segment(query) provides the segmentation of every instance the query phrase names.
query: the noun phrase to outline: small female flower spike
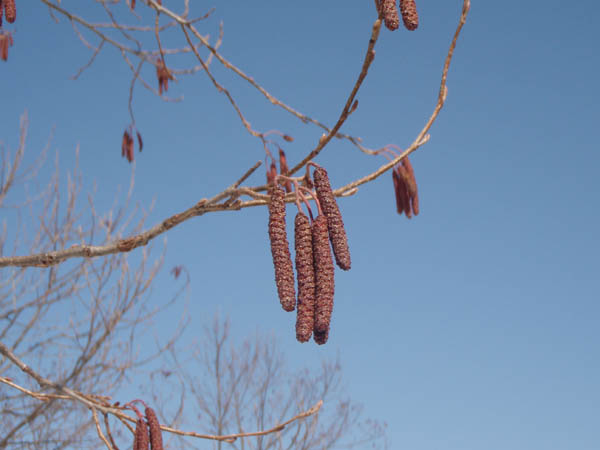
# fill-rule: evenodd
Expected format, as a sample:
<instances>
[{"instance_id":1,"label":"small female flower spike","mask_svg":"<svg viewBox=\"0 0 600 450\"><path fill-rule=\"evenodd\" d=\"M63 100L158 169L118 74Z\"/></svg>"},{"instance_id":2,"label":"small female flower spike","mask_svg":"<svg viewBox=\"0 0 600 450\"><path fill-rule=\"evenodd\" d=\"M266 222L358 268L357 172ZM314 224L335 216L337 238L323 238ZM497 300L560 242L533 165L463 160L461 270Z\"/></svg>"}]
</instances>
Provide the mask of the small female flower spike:
<instances>
[{"instance_id":1,"label":"small female flower spike","mask_svg":"<svg viewBox=\"0 0 600 450\"><path fill-rule=\"evenodd\" d=\"M402 192L403 187L401 186L403 182L400 176L395 168L392 171L394 190L396 203L397 213L402 214L404 210L404 201L403 197Z\"/></svg>"},{"instance_id":2,"label":"small female flower spike","mask_svg":"<svg viewBox=\"0 0 600 450\"><path fill-rule=\"evenodd\" d=\"M333 307L334 297L334 269L329 242L327 228L327 219L324 215L320 215L314 221L312 225L312 241L316 287L315 294L316 298L314 326L314 334L315 342L321 345L327 341Z\"/></svg>"},{"instance_id":3,"label":"small female flower spike","mask_svg":"<svg viewBox=\"0 0 600 450\"><path fill-rule=\"evenodd\" d=\"M4 12L7 22L12 23L14 23L16 19L16 9L15 0L4 0L2 1L4 8Z\"/></svg>"},{"instance_id":4,"label":"small female flower spike","mask_svg":"<svg viewBox=\"0 0 600 450\"><path fill-rule=\"evenodd\" d=\"M138 418L136 425L134 441L133 450L149 450L149 438L147 426L145 422L142 418Z\"/></svg>"},{"instance_id":5,"label":"small female flower spike","mask_svg":"<svg viewBox=\"0 0 600 450\"><path fill-rule=\"evenodd\" d=\"M295 260L297 276L298 292L296 332L296 337L299 342L307 342L310 338L312 334L314 325L315 304L315 277L311 227L308 217L302 212L298 212L295 219Z\"/></svg>"},{"instance_id":6,"label":"small female flower spike","mask_svg":"<svg viewBox=\"0 0 600 450\"><path fill-rule=\"evenodd\" d=\"M155 412L152 408L146 407L145 412L146 418L149 426L150 442L152 450L164 450L162 438L162 434L160 429L160 425Z\"/></svg>"},{"instance_id":7,"label":"small female flower spike","mask_svg":"<svg viewBox=\"0 0 600 450\"><path fill-rule=\"evenodd\" d=\"M286 212L284 198L285 192L278 184L269 189L270 200L269 205L269 223L268 227L272 256L275 269L275 277L279 298L283 309L287 311L293 311L295 307L295 300L294 275L287 237L285 220Z\"/></svg>"},{"instance_id":8,"label":"small female flower spike","mask_svg":"<svg viewBox=\"0 0 600 450\"><path fill-rule=\"evenodd\" d=\"M399 182L397 193L401 198L402 203L404 208L403 209L406 216L409 220L412 216L411 204L410 199L410 193L408 189L407 181L408 177L406 169L403 166L399 165L394 168L397 173Z\"/></svg>"},{"instance_id":9,"label":"small female flower spike","mask_svg":"<svg viewBox=\"0 0 600 450\"><path fill-rule=\"evenodd\" d=\"M400 0L400 9L402 16L404 25L408 30L413 31L418 27L419 23L419 19L417 11L416 6L415 0Z\"/></svg>"},{"instance_id":10,"label":"small female flower spike","mask_svg":"<svg viewBox=\"0 0 600 450\"><path fill-rule=\"evenodd\" d=\"M337 265L344 270L349 270L351 267L351 261L347 238L341 214L338 206L332 191L327 172L323 167L317 167L314 172L314 183L321 208L327 219L329 234Z\"/></svg>"},{"instance_id":11,"label":"small female flower spike","mask_svg":"<svg viewBox=\"0 0 600 450\"><path fill-rule=\"evenodd\" d=\"M382 0L381 5L385 26L392 31L398 29L399 25L399 17L398 10L396 6L396 0Z\"/></svg>"}]
</instances>

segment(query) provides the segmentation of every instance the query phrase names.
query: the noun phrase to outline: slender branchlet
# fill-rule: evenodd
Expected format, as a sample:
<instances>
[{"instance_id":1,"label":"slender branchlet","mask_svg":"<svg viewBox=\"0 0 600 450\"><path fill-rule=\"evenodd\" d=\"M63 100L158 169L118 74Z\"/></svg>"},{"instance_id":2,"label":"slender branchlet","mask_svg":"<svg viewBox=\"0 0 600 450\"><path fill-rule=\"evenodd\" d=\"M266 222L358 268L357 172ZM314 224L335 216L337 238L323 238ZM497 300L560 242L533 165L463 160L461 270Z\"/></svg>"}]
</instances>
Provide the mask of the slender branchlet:
<instances>
[{"instance_id":1,"label":"slender branchlet","mask_svg":"<svg viewBox=\"0 0 600 450\"><path fill-rule=\"evenodd\" d=\"M287 311L293 311L295 307L295 293L293 267L290 254L286 231L286 221L285 223L286 210L284 198L285 192L279 185L274 185L269 190L270 197L269 208L269 234L272 256L275 269L275 277L279 298L283 309Z\"/></svg>"}]
</instances>

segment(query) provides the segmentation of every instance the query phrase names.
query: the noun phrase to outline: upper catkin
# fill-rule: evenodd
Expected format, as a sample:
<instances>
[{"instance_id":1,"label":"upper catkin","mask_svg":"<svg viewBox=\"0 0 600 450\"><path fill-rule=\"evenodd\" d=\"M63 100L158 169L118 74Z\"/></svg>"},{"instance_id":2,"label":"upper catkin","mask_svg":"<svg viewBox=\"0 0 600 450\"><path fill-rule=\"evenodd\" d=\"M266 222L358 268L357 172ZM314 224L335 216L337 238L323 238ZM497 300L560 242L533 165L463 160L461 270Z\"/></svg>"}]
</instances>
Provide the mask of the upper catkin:
<instances>
[{"instance_id":1,"label":"upper catkin","mask_svg":"<svg viewBox=\"0 0 600 450\"><path fill-rule=\"evenodd\" d=\"M298 293L296 331L296 337L299 342L305 342L309 340L312 334L314 325L315 303L315 278L311 228L308 217L302 212L298 212L295 219L295 260L297 277Z\"/></svg>"},{"instance_id":2,"label":"upper catkin","mask_svg":"<svg viewBox=\"0 0 600 450\"><path fill-rule=\"evenodd\" d=\"M289 174L289 168L287 164L287 161L285 153L282 149L279 149L280 174L286 176ZM283 183L285 188L286 192L292 192L292 185L291 181L286 179Z\"/></svg>"},{"instance_id":3,"label":"upper catkin","mask_svg":"<svg viewBox=\"0 0 600 450\"><path fill-rule=\"evenodd\" d=\"M406 176L407 174L406 182L408 191L410 198L412 209L412 211L415 216L419 214L419 204L418 189L415 176L413 167L407 156L402 161L402 165L406 170Z\"/></svg>"},{"instance_id":4,"label":"upper catkin","mask_svg":"<svg viewBox=\"0 0 600 450\"><path fill-rule=\"evenodd\" d=\"M404 207L404 212L407 218L412 218L411 201L411 197L408 185L408 181L409 177L406 169L401 165L396 165L395 169L398 175L399 182L399 195L401 196Z\"/></svg>"},{"instance_id":5,"label":"upper catkin","mask_svg":"<svg viewBox=\"0 0 600 450\"><path fill-rule=\"evenodd\" d=\"M338 206L332 191L327 171L323 168L317 167L314 172L314 183L321 208L327 219L327 223L329 234L337 265L344 270L349 270L351 266L351 261L347 238L341 214Z\"/></svg>"},{"instance_id":6,"label":"upper catkin","mask_svg":"<svg viewBox=\"0 0 600 450\"><path fill-rule=\"evenodd\" d=\"M285 221L286 211L284 199L285 192L278 184L269 189L270 198L269 207L269 224L268 228L271 247L272 256L275 269L275 277L279 298L283 309L287 311L293 311L295 307L295 299L294 276L293 269L286 232L286 225Z\"/></svg>"},{"instance_id":7,"label":"upper catkin","mask_svg":"<svg viewBox=\"0 0 600 450\"><path fill-rule=\"evenodd\" d=\"M145 412L146 418L148 422L149 427L151 450L164 450L163 446L162 435L159 422L155 412L152 408L146 407Z\"/></svg>"},{"instance_id":8,"label":"upper catkin","mask_svg":"<svg viewBox=\"0 0 600 450\"><path fill-rule=\"evenodd\" d=\"M400 9L405 27L411 31L415 30L419 24L419 19L416 7L415 0L400 0Z\"/></svg>"},{"instance_id":9,"label":"upper catkin","mask_svg":"<svg viewBox=\"0 0 600 450\"><path fill-rule=\"evenodd\" d=\"M3 0L4 9L5 15L7 22L12 23L14 23L16 19L16 9L15 0Z\"/></svg>"},{"instance_id":10,"label":"upper catkin","mask_svg":"<svg viewBox=\"0 0 600 450\"><path fill-rule=\"evenodd\" d=\"M315 281L316 285L315 294L316 301L315 306L315 317L314 327L315 341L319 344L324 344L327 340L334 300L334 268L330 250L327 229L327 220L324 215L320 215L313 221L312 228L312 237L315 277Z\"/></svg>"},{"instance_id":11,"label":"upper catkin","mask_svg":"<svg viewBox=\"0 0 600 450\"><path fill-rule=\"evenodd\" d=\"M399 16L398 11L396 5L396 0L382 0L382 13L386 27L392 31L398 29L399 25Z\"/></svg>"},{"instance_id":12,"label":"upper catkin","mask_svg":"<svg viewBox=\"0 0 600 450\"><path fill-rule=\"evenodd\" d=\"M394 190L396 203L397 213L402 215L404 208L403 197L401 192L402 186L401 188L402 181L398 173L395 168L392 171Z\"/></svg>"},{"instance_id":13,"label":"upper catkin","mask_svg":"<svg viewBox=\"0 0 600 450\"><path fill-rule=\"evenodd\" d=\"M147 426L145 422L142 418L138 418L136 425L134 441L133 450L148 450L149 446L149 439Z\"/></svg>"}]
</instances>

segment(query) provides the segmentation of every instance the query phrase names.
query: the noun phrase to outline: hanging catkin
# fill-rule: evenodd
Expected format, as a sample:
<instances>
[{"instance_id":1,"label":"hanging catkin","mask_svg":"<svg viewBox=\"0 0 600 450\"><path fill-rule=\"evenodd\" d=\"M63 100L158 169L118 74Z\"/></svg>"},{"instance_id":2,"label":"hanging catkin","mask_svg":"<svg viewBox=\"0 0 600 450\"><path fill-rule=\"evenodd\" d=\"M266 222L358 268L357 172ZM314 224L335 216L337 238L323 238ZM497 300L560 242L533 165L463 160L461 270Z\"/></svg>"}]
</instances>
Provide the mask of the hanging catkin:
<instances>
[{"instance_id":1,"label":"hanging catkin","mask_svg":"<svg viewBox=\"0 0 600 450\"><path fill-rule=\"evenodd\" d=\"M164 450L160 425L155 412L152 408L146 407L145 413L149 428L151 450Z\"/></svg>"},{"instance_id":2,"label":"hanging catkin","mask_svg":"<svg viewBox=\"0 0 600 450\"><path fill-rule=\"evenodd\" d=\"M351 261L347 238L341 214L333 193L331 187L327 171L321 167L317 167L314 172L314 183L316 190L318 199L323 212L327 219L327 223L329 234L337 265L344 270L349 270L351 266Z\"/></svg>"},{"instance_id":3,"label":"hanging catkin","mask_svg":"<svg viewBox=\"0 0 600 450\"><path fill-rule=\"evenodd\" d=\"M384 17L384 23L387 28L392 31L398 29L399 25L399 17L398 10L396 6L396 0L382 0L382 6L381 4L383 19Z\"/></svg>"},{"instance_id":4,"label":"hanging catkin","mask_svg":"<svg viewBox=\"0 0 600 450\"><path fill-rule=\"evenodd\" d=\"M319 344L324 344L327 340L334 300L334 269L329 242L327 228L327 220L324 215L320 215L314 221L312 225L312 240L316 286L315 293L315 316L314 329L315 341Z\"/></svg>"},{"instance_id":5,"label":"hanging catkin","mask_svg":"<svg viewBox=\"0 0 600 450\"><path fill-rule=\"evenodd\" d=\"M134 441L133 450L148 450L149 446L149 439L147 426L145 422L142 418L138 418L136 425Z\"/></svg>"},{"instance_id":6,"label":"hanging catkin","mask_svg":"<svg viewBox=\"0 0 600 450\"><path fill-rule=\"evenodd\" d=\"M287 311L293 311L295 306L295 294L293 269L286 232L286 225L285 221L286 211L284 199L285 192L278 184L269 189L270 198L269 207L269 224L268 228L272 255L275 271L275 277L279 298L283 309Z\"/></svg>"},{"instance_id":7,"label":"hanging catkin","mask_svg":"<svg viewBox=\"0 0 600 450\"><path fill-rule=\"evenodd\" d=\"M411 203L412 211L415 216L419 214L419 204L418 189L415 176L413 167L408 157L404 157L402 161L402 165L406 171L406 182L407 188L410 198Z\"/></svg>"},{"instance_id":8,"label":"hanging catkin","mask_svg":"<svg viewBox=\"0 0 600 450\"><path fill-rule=\"evenodd\" d=\"M5 15L7 22L12 23L14 23L16 19L16 9L15 0L3 0L4 10Z\"/></svg>"},{"instance_id":9,"label":"hanging catkin","mask_svg":"<svg viewBox=\"0 0 600 450\"><path fill-rule=\"evenodd\" d=\"M296 327L296 337L299 342L305 342L309 340L313 332L315 308L315 277L311 227L308 217L302 212L298 212L295 219L295 258L298 288L297 316Z\"/></svg>"},{"instance_id":10,"label":"hanging catkin","mask_svg":"<svg viewBox=\"0 0 600 450\"><path fill-rule=\"evenodd\" d=\"M400 0L400 9L405 27L411 31L415 30L418 26L419 22L419 19L416 7L415 0Z\"/></svg>"}]
</instances>

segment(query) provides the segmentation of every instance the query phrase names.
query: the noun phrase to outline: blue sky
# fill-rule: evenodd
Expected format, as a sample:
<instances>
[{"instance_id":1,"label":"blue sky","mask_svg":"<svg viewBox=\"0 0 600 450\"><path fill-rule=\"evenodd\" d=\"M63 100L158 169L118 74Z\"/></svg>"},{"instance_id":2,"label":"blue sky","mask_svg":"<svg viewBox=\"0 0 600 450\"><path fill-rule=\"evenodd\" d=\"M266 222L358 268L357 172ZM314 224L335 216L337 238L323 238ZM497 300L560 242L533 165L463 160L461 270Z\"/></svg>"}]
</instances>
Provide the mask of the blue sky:
<instances>
[{"instance_id":1,"label":"blue sky","mask_svg":"<svg viewBox=\"0 0 600 450\"><path fill-rule=\"evenodd\" d=\"M158 303L173 290L168 268L181 264L191 273L191 315L200 326L210 321L216 310L230 316L235 337L241 339L256 329L275 333L290 360L310 364L340 355L348 394L365 405L365 415L387 422L391 449L597 449L600 444L600 340L599 222L597 81L600 68L600 5L592 0L571 3L535 0L510 6L505 2L474 1L450 70L447 102L431 132L431 141L411 156L419 186L422 214L410 221L396 214L391 179L387 174L339 202L348 232L353 264L351 272L336 271L336 299L330 340L324 347L294 341L294 317L278 307L266 229L267 213L265 207L205 215L169 231L165 269L153 293ZM131 74L116 51L106 47L93 65L76 81L69 79L89 58L89 51L79 43L68 22L54 23L40 2L20 2L8 62L0 62L0 139L13 150L18 144L18 118L27 109L29 118L28 156L32 158L55 130L51 144L65 170L75 165L75 146L80 145L80 164L88 190L97 182L99 207L108 209L119 186L128 185L131 167L120 155L120 138L130 119L126 108ZM197 14L214 5L217 11L199 29L214 36L224 21L223 54L283 101L329 125L335 121L358 73L375 14L372 2L321 2L192 2ZM134 201L145 207L156 202L148 223L153 224L221 191L265 154L259 141L246 133L228 102L201 73L171 84L170 96L185 95L182 103L165 103L137 85L133 98L136 120L145 142L144 152L136 155ZM362 137L371 148L391 144L407 147L421 129L435 105L443 61L460 12L462 1L427 2L417 1L421 23L416 32L382 30L374 63L358 96L360 105L341 131ZM233 94L252 126L260 130L277 129L296 138L284 147L293 165L316 144L322 131L302 123L266 102L259 94L214 63L214 73ZM385 159L361 154L356 148L340 140L332 142L316 160L328 169L333 186L341 186L376 169ZM264 183L262 167L248 182L250 186ZM166 42L182 45L176 32Z\"/></svg>"}]
</instances>

